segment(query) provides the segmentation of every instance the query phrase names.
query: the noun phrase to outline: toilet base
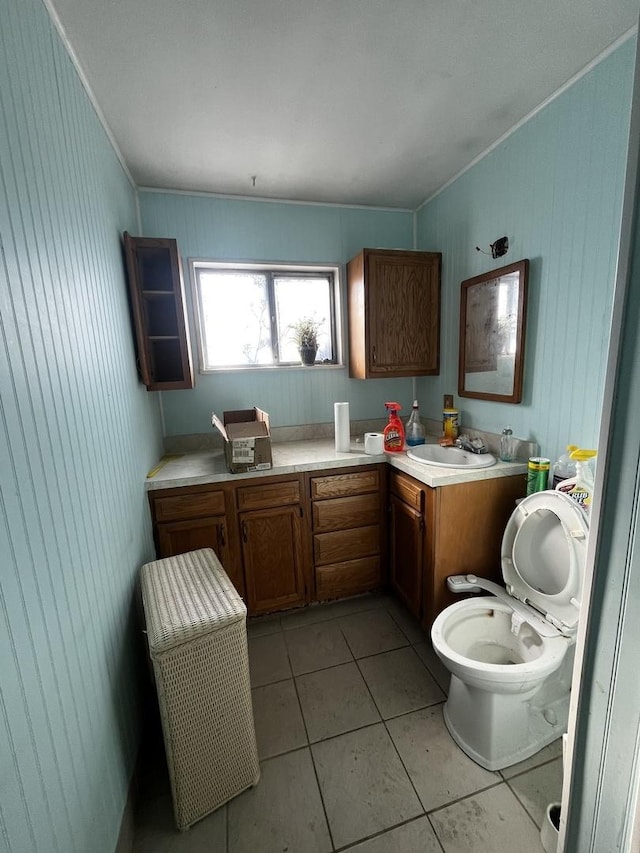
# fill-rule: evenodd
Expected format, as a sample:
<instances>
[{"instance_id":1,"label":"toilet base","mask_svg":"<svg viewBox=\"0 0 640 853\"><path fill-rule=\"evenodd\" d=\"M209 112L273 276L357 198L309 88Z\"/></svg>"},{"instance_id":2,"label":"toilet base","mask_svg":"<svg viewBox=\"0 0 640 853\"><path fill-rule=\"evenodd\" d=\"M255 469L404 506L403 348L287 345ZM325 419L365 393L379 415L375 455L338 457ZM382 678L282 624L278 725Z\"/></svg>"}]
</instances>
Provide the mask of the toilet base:
<instances>
[{"instance_id":1,"label":"toilet base","mask_svg":"<svg viewBox=\"0 0 640 853\"><path fill-rule=\"evenodd\" d=\"M514 694L495 694L469 686L452 674L448 699L443 709L444 720L453 739L470 758L487 770L496 771L525 760L562 735L567 729L570 693L561 682L546 683L528 693Z\"/></svg>"}]
</instances>

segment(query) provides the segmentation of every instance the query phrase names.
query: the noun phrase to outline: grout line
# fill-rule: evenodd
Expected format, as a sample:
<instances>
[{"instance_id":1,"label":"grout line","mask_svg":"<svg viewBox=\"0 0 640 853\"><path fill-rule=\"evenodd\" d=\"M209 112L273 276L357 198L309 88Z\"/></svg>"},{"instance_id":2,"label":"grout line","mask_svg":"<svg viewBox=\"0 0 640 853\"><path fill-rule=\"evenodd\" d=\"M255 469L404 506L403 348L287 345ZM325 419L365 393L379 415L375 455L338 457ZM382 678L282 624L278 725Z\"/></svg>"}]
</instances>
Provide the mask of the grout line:
<instances>
[{"instance_id":1,"label":"grout line","mask_svg":"<svg viewBox=\"0 0 640 853\"><path fill-rule=\"evenodd\" d=\"M429 816L476 796L506 783L503 779L498 779L493 783L488 785L454 799L444 804L438 806L426 811L427 816Z\"/></svg>"},{"instance_id":2,"label":"grout line","mask_svg":"<svg viewBox=\"0 0 640 853\"><path fill-rule=\"evenodd\" d=\"M426 816L430 826L431 826L434 835L440 848L443 853L446 853L442 842L434 824L429 813Z\"/></svg>"},{"instance_id":3,"label":"grout line","mask_svg":"<svg viewBox=\"0 0 640 853\"><path fill-rule=\"evenodd\" d=\"M509 789L528 817L529 817L536 828L537 831L540 832L541 828L537 823L524 802L522 800L516 791L506 782Z\"/></svg>"},{"instance_id":4,"label":"grout line","mask_svg":"<svg viewBox=\"0 0 640 853\"><path fill-rule=\"evenodd\" d=\"M342 852L352 850L363 843L383 836L389 832L400 827L405 826L426 817L425 813L416 816L392 825L371 835L365 837L347 845L336 849L336 853L344 853Z\"/></svg>"},{"instance_id":5,"label":"grout line","mask_svg":"<svg viewBox=\"0 0 640 853\"><path fill-rule=\"evenodd\" d=\"M310 741L307 725L299 695L298 688L295 675L293 675L293 668L286 639L284 639L284 643L290 668L292 672L292 678L294 690L297 698L299 711L301 716L307 741L306 749L308 750L313 769L317 787L321 802L332 850L336 850L324 798Z\"/></svg>"},{"instance_id":6,"label":"grout line","mask_svg":"<svg viewBox=\"0 0 640 853\"><path fill-rule=\"evenodd\" d=\"M294 677L293 681L299 708L303 723L307 740L307 748L309 752L317 787L321 802L332 850L335 850L335 844L322 789L310 740L306 721L301 703L297 685Z\"/></svg>"},{"instance_id":7,"label":"grout line","mask_svg":"<svg viewBox=\"0 0 640 853\"><path fill-rule=\"evenodd\" d=\"M558 755L546 760L513 774L512 776L506 777L502 776L506 782L509 782L535 770L551 763L562 759L562 755ZM507 768L503 768L503 770L497 771L502 774ZM532 758L537 754L535 752L534 755L529 757ZM529 760L528 758L523 760Z\"/></svg>"}]
</instances>

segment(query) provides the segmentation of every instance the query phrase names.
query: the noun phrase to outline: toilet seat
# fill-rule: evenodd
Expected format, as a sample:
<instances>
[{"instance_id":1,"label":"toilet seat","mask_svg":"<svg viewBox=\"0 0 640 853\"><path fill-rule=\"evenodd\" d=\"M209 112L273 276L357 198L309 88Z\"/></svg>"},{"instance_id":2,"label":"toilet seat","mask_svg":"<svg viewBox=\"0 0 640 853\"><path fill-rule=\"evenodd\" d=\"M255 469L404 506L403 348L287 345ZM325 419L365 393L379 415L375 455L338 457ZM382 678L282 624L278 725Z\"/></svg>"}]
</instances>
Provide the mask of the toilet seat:
<instances>
[{"instance_id":1,"label":"toilet seat","mask_svg":"<svg viewBox=\"0 0 640 853\"><path fill-rule=\"evenodd\" d=\"M557 491L546 491L533 494L523 499L509 519L503 536L501 552L502 574L509 595L533 607L563 634L570 634L576 629L581 601L588 529L586 514L569 496Z\"/></svg>"}]
</instances>

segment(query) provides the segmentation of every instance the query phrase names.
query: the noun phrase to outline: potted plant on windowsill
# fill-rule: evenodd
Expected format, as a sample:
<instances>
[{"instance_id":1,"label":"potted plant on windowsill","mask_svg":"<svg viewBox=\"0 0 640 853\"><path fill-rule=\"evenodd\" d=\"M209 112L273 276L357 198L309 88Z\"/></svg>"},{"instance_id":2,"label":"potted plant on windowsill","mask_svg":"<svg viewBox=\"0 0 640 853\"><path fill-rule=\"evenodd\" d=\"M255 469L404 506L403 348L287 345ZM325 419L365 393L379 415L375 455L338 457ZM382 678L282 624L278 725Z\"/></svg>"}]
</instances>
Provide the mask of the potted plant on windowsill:
<instances>
[{"instance_id":1,"label":"potted plant on windowsill","mask_svg":"<svg viewBox=\"0 0 640 853\"><path fill-rule=\"evenodd\" d=\"M319 321L311 317L304 317L290 325L292 333L300 354L301 361L303 365L314 365L318 348L317 336L323 321Z\"/></svg>"}]
</instances>

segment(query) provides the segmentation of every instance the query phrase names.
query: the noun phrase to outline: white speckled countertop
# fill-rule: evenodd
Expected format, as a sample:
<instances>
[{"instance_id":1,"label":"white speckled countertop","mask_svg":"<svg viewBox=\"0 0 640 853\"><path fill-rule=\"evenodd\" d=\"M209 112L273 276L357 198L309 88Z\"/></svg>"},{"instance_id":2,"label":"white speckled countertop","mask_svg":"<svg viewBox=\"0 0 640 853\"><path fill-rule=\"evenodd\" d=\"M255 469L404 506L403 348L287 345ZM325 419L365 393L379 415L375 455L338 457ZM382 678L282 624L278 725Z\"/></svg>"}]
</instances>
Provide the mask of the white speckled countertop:
<instances>
[{"instance_id":1,"label":"white speckled countertop","mask_svg":"<svg viewBox=\"0 0 640 853\"><path fill-rule=\"evenodd\" d=\"M336 452L333 439L272 443L273 468L267 471L232 474L228 472L222 450L188 453L170 458L145 481L145 489L150 490L258 478L317 470L379 463L384 461L431 487L441 486L527 473L527 462L504 463L500 461L488 468L467 470L432 466L410 460L405 453L370 455L365 454L363 444L352 441L350 451L345 453Z\"/></svg>"}]
</instances>

